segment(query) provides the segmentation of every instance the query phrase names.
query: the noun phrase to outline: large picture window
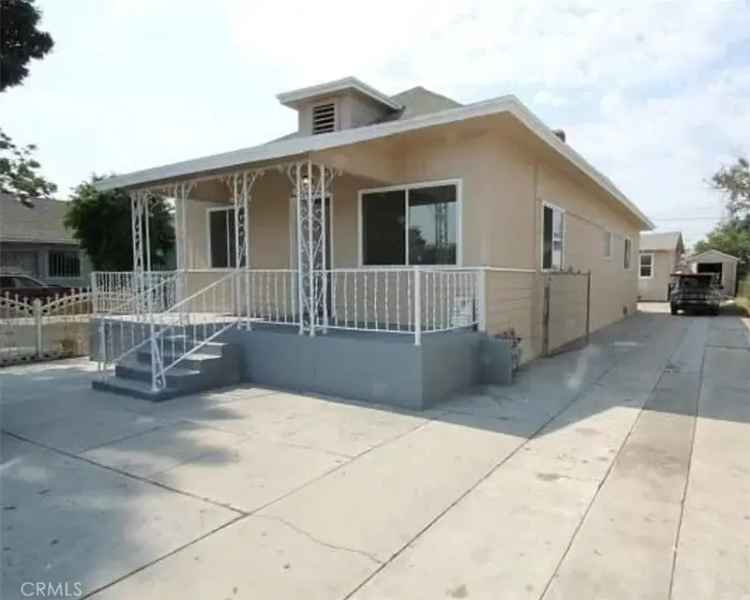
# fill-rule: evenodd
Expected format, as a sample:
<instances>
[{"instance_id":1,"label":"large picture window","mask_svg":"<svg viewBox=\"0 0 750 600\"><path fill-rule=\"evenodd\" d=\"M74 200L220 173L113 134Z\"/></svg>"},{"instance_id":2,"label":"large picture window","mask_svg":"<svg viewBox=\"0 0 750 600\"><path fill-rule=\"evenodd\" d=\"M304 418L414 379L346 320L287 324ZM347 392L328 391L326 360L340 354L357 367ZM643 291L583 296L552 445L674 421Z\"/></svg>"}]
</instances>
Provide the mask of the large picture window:
<instances>
[{"instance_id":1,"label":"large picture window","mask_svg":"<svg viewBox=\"0 0 750 600\"><path fill-rule=\"evenodd\" d=\"M235 214L234 207L216 209L209 209L208 216L209 238L209 249L210 267L215 268L235 268L236 264Z\"/></svg>"},{"instance_id":2,"label":"large picture window","mask_svg":"<svg viewBox=\"0 0 750 600\"><path fill-rule=\"evenodd\" d=\"M551 205L545 204L543 206L542 243L542 268L548 270L562 270L563 266L564 246L564 210Z\"/></svg>"},{"instance_id":3,"label":"large picture window","mask_svg":"<svg viewBox=\"0 0 750 600\"><path fill-rule=\"evenodd\" d=\"M458 199L457 183L449 184L404 186L396 189L366 191L361 193L362 235L362 265L457 265Z\"/></svg>"}]
</instances>

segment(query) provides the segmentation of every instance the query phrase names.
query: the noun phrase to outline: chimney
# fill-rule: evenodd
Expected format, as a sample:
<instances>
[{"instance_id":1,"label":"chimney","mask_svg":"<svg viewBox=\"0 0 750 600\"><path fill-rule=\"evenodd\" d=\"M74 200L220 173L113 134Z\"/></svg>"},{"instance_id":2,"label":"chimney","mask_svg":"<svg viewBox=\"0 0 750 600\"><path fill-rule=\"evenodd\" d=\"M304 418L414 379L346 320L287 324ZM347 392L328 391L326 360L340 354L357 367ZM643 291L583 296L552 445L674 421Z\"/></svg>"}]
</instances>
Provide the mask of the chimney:
<instances>
[{"instance_id":1,"label":"chimney","mask_svg":"<svg viewBox=\"0 0 750 600\"><path fill-rule=\"evenodd\" d=\"M564 130L562 129L554 129L553 132L562 142L566 142L566 134Z\"/></svg>"}]
</instances>

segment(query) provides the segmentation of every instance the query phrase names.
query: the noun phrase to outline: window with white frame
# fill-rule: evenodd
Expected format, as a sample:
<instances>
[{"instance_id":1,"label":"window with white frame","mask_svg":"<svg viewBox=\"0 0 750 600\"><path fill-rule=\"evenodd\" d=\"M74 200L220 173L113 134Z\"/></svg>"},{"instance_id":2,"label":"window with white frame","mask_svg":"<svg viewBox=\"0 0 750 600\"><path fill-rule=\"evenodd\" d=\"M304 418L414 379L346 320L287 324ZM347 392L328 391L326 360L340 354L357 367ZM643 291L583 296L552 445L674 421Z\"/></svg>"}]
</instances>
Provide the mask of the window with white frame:
<instances>
[{"instance_id":1,"label":"window with white frame","mask_svg":"<svg viewBox=\"0 0 750 600\"><path fill-rule=\"evenodd\" d=\"M363 265L457 265L458 199L458 183L435 184L421 184L381 190L370 190L361 192L361 256Z\"/></svg>"},{"instance_id":2,"label":"window with white frame","mask_svg":"<svg viewBox=\"0 0 750 600\"><path fill-rule=\"evenodd\" d=\"M631 268L632 250L632 241L629 237L625 237L624 242L623 266L626 270Z\"/></svg>"},{"instance_id":3,"label":"window with white frame","mask_svg":"<svg viewBox=\"0 0 750 600\"><path fill-rule=\"evenodd\" d=\"M604 230L603 235L603 256L608 259L612 257L612 250L613 236L612 232Z\"/></svg>"},{"instance_id":4,"label":"window with white frame","mask_svg":"<svg viewBox=\"0 0 750 600\"><path fill-rule=\"evenodd\" d=\"M223 208L214 208L208 209L208 244L210 268L235 268L236 264L235 210L233 206ZM243 267L245 260L243 258Z\"/></svg>"},{"instance_id":5,"label":"window with white frame","mask_svg":"<svg viewBox=\"0 0 750 600\"><path fill-rule=\"evenodd\" d=\"M564 211L558 207L544 203L543 208L542 231L542 268L546 270L562 270L564 261Z\"/></svg>"},{"instance_id":6,"label":"window with white frame","mask_svg":"<svg viewBox=\"0 0 750 600\"><path fill-rule=\"evenodd\" d=\"M640 270L639 274L641 278L653 278L654 260L654 254L650 253L641 253L640 256Z\"/></svg>"}]
</instances>

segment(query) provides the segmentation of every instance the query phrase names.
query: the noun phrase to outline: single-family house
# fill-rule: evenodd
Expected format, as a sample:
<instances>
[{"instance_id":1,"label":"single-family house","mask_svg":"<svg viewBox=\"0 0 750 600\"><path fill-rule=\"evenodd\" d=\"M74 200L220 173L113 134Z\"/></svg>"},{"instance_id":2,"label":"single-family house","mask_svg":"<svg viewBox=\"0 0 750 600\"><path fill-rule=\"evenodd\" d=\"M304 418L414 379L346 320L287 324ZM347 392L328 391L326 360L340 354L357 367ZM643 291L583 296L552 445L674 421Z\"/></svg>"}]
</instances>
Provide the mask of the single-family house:
<instances>
[{"instance_id":1,"label":"single-family house","mask_svg":"<svg viewBox=\"0 0 750 600\"><path fill-rule=\"evenodd\" d=\"M687 261L691 271L697 273L711 273L715 274L722 291L727 297L734 297L737 292L737 271L739 259L736 257L720 251L716 249L711 249L704 252L690 256Z\"/></svg>"},{"instance_id":2,"label":"single-family house","mask_svg":"<svg viewBox=\"0 0 750 600\"><path fill-rule=\"evenodd\" d=\"M98 357L104 375L95 386L145 394L132 380L144 379L149 393L168 395L201 376L224 383L242 380L412 406L427 406L452 390L492 375L495 361L506 364L494 344L521 348L523 361L545 354L636 311L638 292L637 260L640 231L652 228L651 222L619 189L513 95L465 105L420 87L390 96L352 77L279 94L277 100L297 113L297 132L261 145L117 176L97 183L101 189L126 188L132 197L134 273L96 273ZM174 273L150 272L147 205L155 192L175 199L177 269Z\"/></svg>"},{"instance_id":3,"label":"single-family house","mask_svg":"<svg viewBox=\"0 0 750 600\"><path fill-rule=\"evenodd\" d=\"M639 298L644 301L653 301L664 302L668 301L670 292L671 274L679 270L683 263L684 247L682 236L680 232L642 232L640 236L640 244L638 284Z\"/></svg>"},{"instance_id":4,"label":"single-family house","mask_svg":"<svg viewBox=\"0 0 750 600\"><path fill-rule=\"evenodd\" d=\"M25 273L45 283L73 287L88 287L90 283L90 267L88 259L70 230L64 226L64 218L69 205L67 202L41 198L34 199L32 206L21 203L12 195L0 193L0 271Z\"/></svg>"}]
</instances>

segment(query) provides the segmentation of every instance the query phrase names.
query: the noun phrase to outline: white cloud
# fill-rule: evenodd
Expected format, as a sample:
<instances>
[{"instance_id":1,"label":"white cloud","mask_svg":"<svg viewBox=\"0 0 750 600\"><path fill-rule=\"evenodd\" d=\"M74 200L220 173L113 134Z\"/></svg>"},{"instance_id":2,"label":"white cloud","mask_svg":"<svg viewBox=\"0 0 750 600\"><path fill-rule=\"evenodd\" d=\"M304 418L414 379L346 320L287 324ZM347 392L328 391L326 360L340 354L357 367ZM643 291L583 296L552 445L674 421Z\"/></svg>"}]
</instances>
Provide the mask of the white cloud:
<instances>
[{"instance_id":1,"label":"white cloud","mask_svg":"<svg viewBox=\"0 0 750 600\"><path fill-rule=\"evenodd\" d=\"M414 81L445 88L489 82L514 87L528 85L568 88L638 85L691 73L697 63L703 64L719 58L725 48L748 34L750 13L737 2L708 3L697 0L674 2L601 3L597 1L495 2L472 0L465 2L384 0L364 10L362 4L339 0L331 2L238 2L231 4L230 14L238 46L250 61L266 60L282 66L290 77L303 77L307 83L354 73L365 74L388 86L409 85ZM384 67L397 62L404 66L399 73L388 72Z\"/></svg>"},{"instance_id":2,"label":"white cloud","mask_svg":"<svg viewBox=\"0 0 750 600\"><path fill-rule=\"evenodd\" d=\"M27 83L2 96L2 124L19 142L36 141L44 167L65 190L95 170L121 172L257 143L286 132L295 125L292 112L274 103L277 92L353 74L390 94L418 84L467 102L515 92L554 127L565 127L570 143L620 186L651 216L721 214L720 199L703 183L721 163L750 150L750 6L745 0L710 2L704 0L623 2L587 0L509 1L386 0L370 5L344 0L301 1L223 0L206 10L206 0L181 0L177 14L173 0L78 0L73 8L54 0L41 0L44 22L57 41L54 53L35 65ZM692 241L712 225L709 221L669 222L669 227L683 227Z\"/></svg>"}]
</instances>

